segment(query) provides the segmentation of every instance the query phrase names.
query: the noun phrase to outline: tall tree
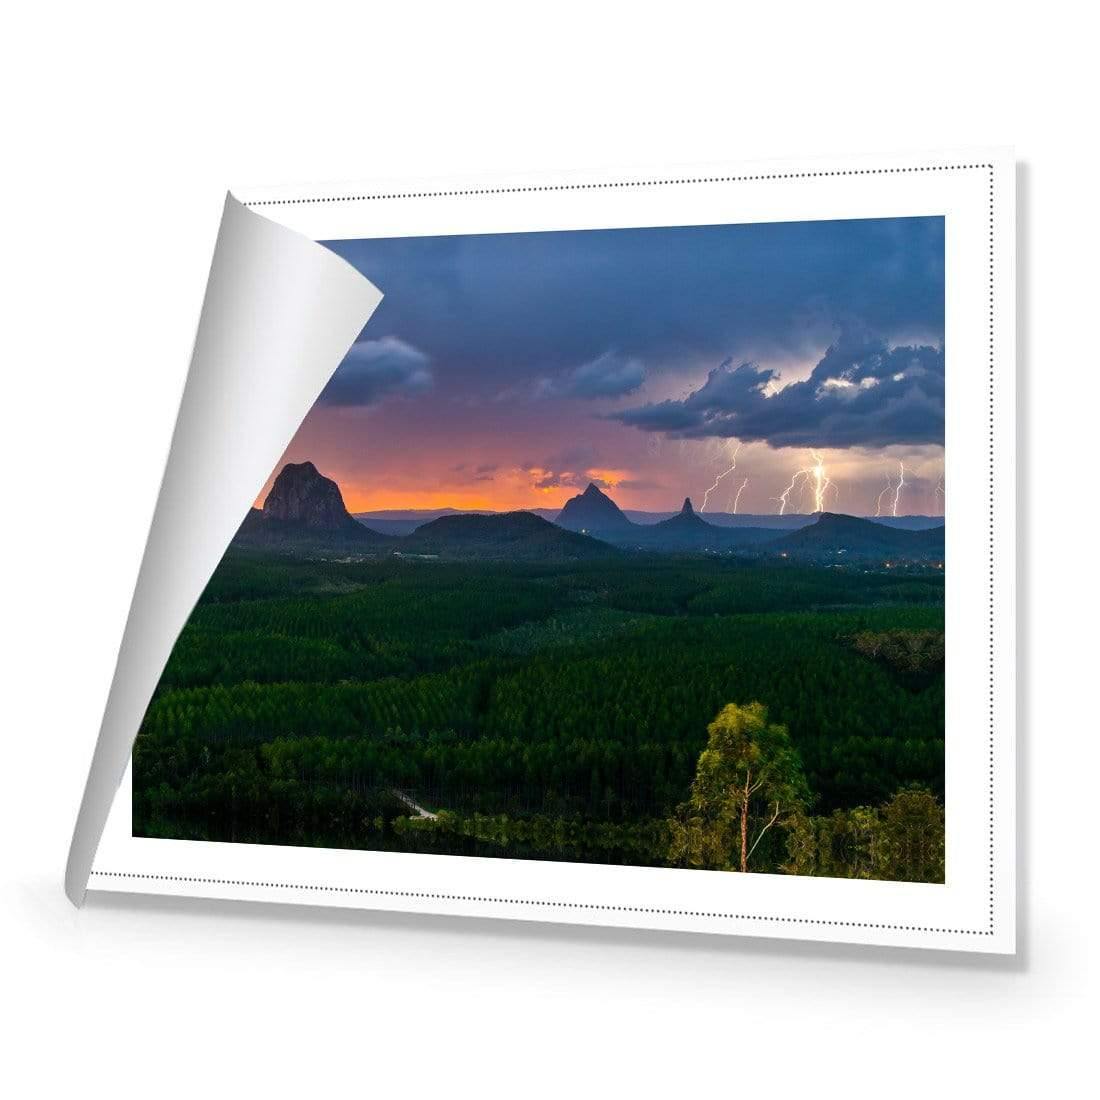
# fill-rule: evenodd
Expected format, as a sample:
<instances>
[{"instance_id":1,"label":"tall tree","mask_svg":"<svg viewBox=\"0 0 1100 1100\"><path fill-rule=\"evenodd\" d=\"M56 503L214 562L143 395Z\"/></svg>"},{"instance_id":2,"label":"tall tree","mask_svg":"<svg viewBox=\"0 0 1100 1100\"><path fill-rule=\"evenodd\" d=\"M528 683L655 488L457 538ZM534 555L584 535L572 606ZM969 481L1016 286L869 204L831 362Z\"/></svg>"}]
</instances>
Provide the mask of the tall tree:
<instances>
[{"instance_id":1,"label":"tall tree","mask_svg":"<svg viewBox=\"0 0 1100 1100\"><path fill-rule=\"evenodd\" d=\"M753 855L766 834L803 808L809 796L800 760L785 726L768 722L767 708L756 701L746 706L728 703L708 726L708 744L699 757L689 799L670 823L671 840L669 856L672 862L691 866L747 872Z\"/></svg>"}]
</instances>

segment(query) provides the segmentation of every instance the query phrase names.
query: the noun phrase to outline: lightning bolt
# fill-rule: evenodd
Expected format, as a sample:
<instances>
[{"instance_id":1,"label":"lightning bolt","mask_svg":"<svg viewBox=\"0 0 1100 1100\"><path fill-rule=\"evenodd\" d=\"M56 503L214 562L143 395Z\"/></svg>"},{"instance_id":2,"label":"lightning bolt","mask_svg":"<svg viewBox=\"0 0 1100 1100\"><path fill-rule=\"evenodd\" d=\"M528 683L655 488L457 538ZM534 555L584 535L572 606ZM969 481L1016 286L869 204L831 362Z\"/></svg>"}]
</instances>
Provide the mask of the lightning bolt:
<instances>
[{"instance_id":1,"label":"lightning bolt","mask_svg":"<svg viewBox=\"0 0 1100 1100\"><path fill-rule=\"evenodd\" d=\"M898 478L898 483L895 489L892 510L892 514L895 518L898 514L898 510L901 496L901 491L905 484L905 470L903 462L899 461L898 465L899 469Z\"/></svg>"},{"instance_id":2,"label":"lightning bolt","mask_svg":"<svg viewBox=\"0 0 1100 1100\"><path fill-rule=\"evenodd\" d=\"M834 488L834 484L825 471L823 456L816 451L812 452L815 464L812 470L812 474L815 503L814 512L820 513L825 511L825 496L830 488Z\"/></svg>"},{"instance_id":3,"label":"lightning bolt","mask_svg":"<svg viewBox=\"0 0 1100 1100\"><path fill-rule=\"evenodd\" d=\"M772 498L779 504L778 514L783 515L787 506L790 493L793 491L799 478L804 475L805 471L797 471L792 478L790 483L778 498Z\"/></svg>"},{"instance_id":4,"label":"lightning bolt","mask_svg":"<svg viewBox=\"0 0 1100 1100\"><path fill-rule=\"evenodd\" d=\"M736 464L737 456L742 446L741 442L738 442L731 456L731 465L716 477L713 484L705 491L700 509L701 513L706 510L709 497L718 487L721 481L736 469Z\"/></svg>"},{"instance_id":5,"label":"lightning bolt","mask_svg":"<svg viewBox=\"0 0 1100 1100\"><path fill-rule=\"evenodd\" d=\"M749 478L745 477L741 485L738 489L733 502L732 511L734 515L738 514L739 502L743 491L748 482Z\"/></svg>"},{"instance_id":6,"label":"lightning bolt","mask_svg":"<svg viewBox=\"0 0 1100 1100\"><path fill-rule=\"evenodd\" d=\"M796 487L800 487L800 499L808 486L812 491L814 496L814 512L819 513L825 511L825 495L831 488L839 494L839 489L828 476L824 464L823 456L815 450L810 452L814 465L798 469L792 477L791 481L778 498L773 498L779 505L778 515L783 515L789 503L791 494Z\"/></svg>"},{"instance_id":7,"label":"lightning bolt","mask_svg":"<svg viewBox=\"0 0 1100 1100\"><path fill-rule=\"evenodd\" d=\"M941 503L941 512L945 514L946 501L945 484L945 479L942 473L934 490L934 496L939 498Z\"/></svg>"},{"instance_id":8,"label":"lightning bolt","mask_svg":"<svg viewBox=\"0 0 1100 1100\"><path fill-rule=\"evenodd\" d=\"M883 499L893 488L892 478L887 474L885 487L881 490L876 499L876 506L875 517L882 517L882 509Z\"/></svg>"}]
</instances>

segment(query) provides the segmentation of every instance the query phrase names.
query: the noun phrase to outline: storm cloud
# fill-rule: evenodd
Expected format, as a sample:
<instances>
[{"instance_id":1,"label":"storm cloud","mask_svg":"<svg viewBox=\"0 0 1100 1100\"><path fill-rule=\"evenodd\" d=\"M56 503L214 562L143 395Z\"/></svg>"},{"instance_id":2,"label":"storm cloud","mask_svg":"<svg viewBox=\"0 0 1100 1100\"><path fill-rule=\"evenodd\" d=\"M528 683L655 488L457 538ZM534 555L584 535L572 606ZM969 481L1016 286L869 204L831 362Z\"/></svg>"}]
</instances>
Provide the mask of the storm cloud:
<instances>
[{"instance_id":1,"label":"storm cloud","mask_svg":"<svg viewBox=\"0 0 1100 1100\"><path fill-rule=\"evenodd\" d=\"M644 365L636 358L622 356L617 351L607 351L595 358L557 377L541 379L536 392L538 396L582 399L613 398L626 396L638 390L645 383L646 373Z\"/></svg>"},{"instance_id":2,"label":"storm cloud","mask_svg":"<svg viewBox=\"0 0 1100 1100\"><path fill-rule=\"evenodd\" d=\"M747 442L763 441L773 447L871 448L902 444L944 444L944 352L941 346L889 346L880 339L845 337L830 347L807 379L773 390L779 379L775 371L747 362L736 365L730 359L710 371L704 384L682 399L645 404L608 414L608 418L627 425L681 439L734 438Z\"/></svg>"},{"instance_id":3,"label":"storm cloud","mask_svg":"<svg viewBox=\"0 0 1100 1100\"><path fill-rule=\"evenodd\" d=\"M370 279L386 295L289 450L287 461L310 460L337 473L356 509L452 506L478 510L558 507L593 480L627 508L674 511L689 494L697 502L733 462L734 441L743 440L736 475L721 482L707 507L769 513L812 447L821 447L850 514L874 514L883 486L905 461L903 508L939 515L943 508L943 386L945 326L945 218L934 216L340 240L328 245ZM957 361L955 372L981 366Z\"/></svg>"},{"instance_id":4,"label":"storm cloud","mask_svg":"<svg viewBox=\"0 0 1100 1100\"><path fill-rule=\"evenodd\" d=\"M410 395L420 394L431 388L434 380L429 358L425 353L394 336L386 336L376 340L359 340L352 347L320 396L318 403L327 406L358 407L374 404L386 396L399 394Z\"/></svg>"},{"instance_id":5,"label":"storm cloud","mask_svg":"<svg viewBox=\"0 0 1100 1100\"><path fill-rule=\"evenodd\" d=\"M432 359L439 394L492 400L503 391L522 401L541 390L582 400L627 395L669 369L695 369L735 353L739 361L791 361L817 354L853 325L902 342L933 343L943 339L944 281L944 218L919 217L794 223L669 227L336 241L327 245L354 265L386 293L363 336L406 338Z\"/></svg>"}]
</instances>

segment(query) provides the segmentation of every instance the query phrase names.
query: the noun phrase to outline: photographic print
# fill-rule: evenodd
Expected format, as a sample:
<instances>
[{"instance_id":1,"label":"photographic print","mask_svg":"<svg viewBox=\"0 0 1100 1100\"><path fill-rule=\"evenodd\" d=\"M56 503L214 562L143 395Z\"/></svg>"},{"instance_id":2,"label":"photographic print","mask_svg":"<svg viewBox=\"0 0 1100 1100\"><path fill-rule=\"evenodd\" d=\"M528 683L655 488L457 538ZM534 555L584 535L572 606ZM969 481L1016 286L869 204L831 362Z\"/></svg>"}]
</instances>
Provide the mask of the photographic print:
<instances>
[{"instance_id":1,"label":"photographic print","mask_svg":"<svg viewBox=\"0 0 1100 1100\"><path fill-rule=\"evenodd\" d=\"M386 294L305 419L249 511L173 648L133 747L132 829L134 837L753 874L942 884L945 880L945 359L945 217L916 216L330 240L327 245Z\"/></svg>"}]
</instances>

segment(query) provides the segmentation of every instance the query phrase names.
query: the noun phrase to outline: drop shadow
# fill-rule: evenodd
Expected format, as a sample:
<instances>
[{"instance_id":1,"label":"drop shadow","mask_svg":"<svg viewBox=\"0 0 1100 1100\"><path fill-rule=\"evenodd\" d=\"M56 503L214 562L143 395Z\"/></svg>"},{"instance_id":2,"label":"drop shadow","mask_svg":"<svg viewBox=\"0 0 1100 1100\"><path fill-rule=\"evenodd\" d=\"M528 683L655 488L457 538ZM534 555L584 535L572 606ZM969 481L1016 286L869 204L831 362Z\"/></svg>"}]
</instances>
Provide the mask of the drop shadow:
<instances>
[{"instance_id":1,"label":"drop shadow","mask_svg":"<svg viewBox=\"0 0 1100 1100\"><path fill-rule=\"evenodd\" d=\"M1022 970L1028 970L1031 954L1030 931L1030 869L1029 816L1030 742L1029 717L1031 656L1032 652L1030 563L1032 554L1032 535L1030 512L1032 496L1030 455L1031 451L1030 394L1031 390L1031 338L1029 314L1030 290L1030 164L1021 161L1016 164L1017 205L1016 210L1016 356L1017 378L1016 458L1017 486L1016 499L1017 551L1015 585L1016 603L1016 863L1017 959Z\"/></svg>"},{"instance_id":2,"label":"drop shadow","mask_svg":"<svg viewBox=\"0 0 1100 1100\"><path fill-rule=\"evenodd\" d=\"M703 933L606 927L481 917L330 908L306 905L89 891L85 907L91 910L125 913L173 914L201 921L228 918L250 922L269 922L284 927L289 933L327 930L381 935L394 932L410 932L440 941L460 934L503 946L520 941L548 947L613 948L657 950L711 958L749 957L817 961L841 961L860 964L1002 972L1020 969L1018 957L903 947L790 940L738 935L728 936ZM425 942L425 953L431 953L433 944Z\"/></svg>"}]
</instances>

